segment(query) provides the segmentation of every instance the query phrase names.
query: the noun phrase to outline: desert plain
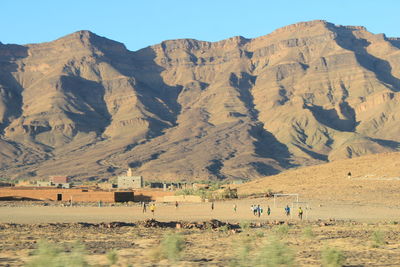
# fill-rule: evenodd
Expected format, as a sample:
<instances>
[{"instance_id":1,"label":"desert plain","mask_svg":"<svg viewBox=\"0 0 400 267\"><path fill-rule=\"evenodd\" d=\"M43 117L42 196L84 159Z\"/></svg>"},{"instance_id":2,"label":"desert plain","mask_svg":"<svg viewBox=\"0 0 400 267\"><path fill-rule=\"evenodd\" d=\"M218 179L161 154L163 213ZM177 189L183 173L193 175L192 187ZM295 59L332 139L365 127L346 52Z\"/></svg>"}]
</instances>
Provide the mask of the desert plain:
<instances>
[{"instance_id":1,"label":"desert plain","mask_svg":"<svg viewBox=\"0 0 400 267\"><path fill-rule=\"evenodd\" d=\"M86 263L95 266L271 266L270 259L281 260L288 266L321 266L329 255L338 265L323 266L400 266L400 214L398 164L399 153L385 153L338 161L322 165L299 168L239 185L231 185L237 190L239 198L215 201L211 210L211 202L193 203L180 203L177 209L173 203L156 203L155 213L143 212L140 203L106 204L100 207L96 204L76 203L71 207L66 203L40 201L0 202L0 266L43 266L35 262L38 246L44 242L51 247L58 247L65 257L74 257L73 246L77 241L82 247L79 253ZM173 259L161 255L160 250L165 244L166 237L173 233L182 240L174 245L180 248L175 250ZM264 211L260 217L254 215L250 209L251 205L260 205ZM304 209L303 221L296 217L299 205ZM292 207L291 216L286 216L283 209L287 205ZM299 199L295 196L273 197L273 194L299 194ZM268 205L271 209L271 215L266 215Z\"/></svg>"},{"instance_id":2,"label":"desert plain","mask_svg":"<svg viewBox=\"0 0 400 267\"><path fill-rule=\"evenodd\" d=\"M54 203L46 203L2 202L0 209L0 266L23 266L33 261L39 243L44 241L62 248L68 256L74 243L78 242L85 247L84 258L90 265L97 266L256 266L254 261L270 243L277 239L284 245L289 254L283 257L293 257L293 266L321 266L322 252L328 248L340 250L345 256L344 266L400 266L400 207L396 205L390 206L370 203L362 204L340 201L313 200L300 198L301 202L306 202L304 218L300 220L297 216L297 209L292 210L292 215L288 217L284 214L283 206L294 200L290 197L276 198L275 205L272 197L247 198L215 202L213 211L210 203L181 203L177 209L174 204L157 203L154 216L148 209L145 214L139 204L120 205L99 207L95 205L80 204L70 207ZM184 241L184 248L179 255L179 259L173 261L161 258L157 252L165 236L176 232ZM254 216L250 209L252 204L260 204L265 210L268 205L272 208L269 216L264 212L260 217ZM117 254L116 262L110 262L109 256L113 251ZM238 206L236 212L232 209L234 205ZM257 266L271 266L264 263Z\"/></svg>"},{"instance_id":3,"label":"desert plain","mask_svg":"<svg viewBox=\"0 0 400 267\"><path fill-rule=\"evenodd\" d=\"M367 156L315 166L299 168L236 186L239 198L215 201L213 211L210 202L194 203L180 203L177 209L173 203L157 203L154 215L148 210L144 213L139 203L115 204L106 204L99 208L97 204L77 203L71 207L62 203L38 201L32 202L0 202L0 266L24 266L33 262L39 243L44 241L51 246L58 247L68 255L72 255L71 248L76 241L85 247L81 253L88 264L95 266L271 266L268 260L279 255L284 259L291 259L287 266L321 266L327 251L331 250L331 255L341 255L337 261L343 266L400 266L400 183L398 175L398 152ZM183 242L173 261L160 256L159 252L166 236L176 233ZM260 217L253 215L250 205L260 205L265 210ZM299 204L296 197L273 197L274 193L299 194ZM301 205L304 211L303 221L297 217L297 208ZM290 216L286 216L283 209L287 204L293 208ZM269 216L265 211L269 205L272 210Z\"/></svg>"}]
</instances>

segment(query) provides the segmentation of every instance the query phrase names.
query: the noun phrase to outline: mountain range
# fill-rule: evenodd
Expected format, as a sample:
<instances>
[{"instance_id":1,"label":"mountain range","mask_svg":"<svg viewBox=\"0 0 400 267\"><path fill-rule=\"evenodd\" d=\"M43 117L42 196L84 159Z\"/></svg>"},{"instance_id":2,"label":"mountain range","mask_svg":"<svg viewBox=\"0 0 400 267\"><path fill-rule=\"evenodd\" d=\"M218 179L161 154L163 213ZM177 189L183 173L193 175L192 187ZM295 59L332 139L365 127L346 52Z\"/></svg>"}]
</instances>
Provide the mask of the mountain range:
<instances>
[{"instance_id":1,"label":"mountain range","mask_svg":"<svg viewBox=\"0 0 400 267\"><path fill-rule=\"evenodd\" d=\"M123 44L97 35L89 31L79 31L51 42L25 45L0 44L0 177L15 179L42 179L50 175L67 175L76 180L98 180L115 177L130 167L138 175L143 175L145 180L171 181L182 180L246 180L279 173L286 169L318 164L367 154L400 151L400 38L389 38L382 34L374 34L359 26L342 26L319 20L288 25L264 36L252 39L236 37L216 42L209 42L190 39L169 40L137 51L129 51Z\"/></svg>"}]
</instances>

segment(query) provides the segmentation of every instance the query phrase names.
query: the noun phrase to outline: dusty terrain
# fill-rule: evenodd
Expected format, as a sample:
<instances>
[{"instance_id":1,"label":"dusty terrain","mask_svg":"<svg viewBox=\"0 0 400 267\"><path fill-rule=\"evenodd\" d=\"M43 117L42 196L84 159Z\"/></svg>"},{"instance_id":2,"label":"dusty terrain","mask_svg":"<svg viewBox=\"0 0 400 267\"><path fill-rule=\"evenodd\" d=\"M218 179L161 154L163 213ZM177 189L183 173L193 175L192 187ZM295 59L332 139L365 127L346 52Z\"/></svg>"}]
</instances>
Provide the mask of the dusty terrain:
<instances>
[{"instance_id":1,"label":"dusty terrain","mask_svg":"<svg viewBox=\"0 0 400 267\"><path fill-rule=\"evenodd\" d=\"M191 203L183 204L182 202L177 210L173 205L165 204L157 204L154 218L148 209L145 214L139 205L124 207L81 207L77 206L73 207L49 206L19 206L14 207L4 206L0 206L0 222L29 224L34 223L42 223L87 222L94 223L120 221L127 222L133 222L152 218L162 221L167 221L184 220L184 221L217 219L223 221L230 221L235 222L255 220L253 221L277 220L286 219L283 208L288 204L291 206L295 198L278 198L275 207L272 199L267 200L263 198L257 198L253 199L246 199L234 201L216 202L215 209L211 211L211 203L201 203L197 204ZM317 201L311 201L300 197L300 201L308 203L301 204L305 209L308 204L309 209L305 210L305 217L311 220L324 219L324 220L332 218L342 220L353 220L365 222L375 222L385 220L395 220L400 218L400 206L391 206L364 204L358 204L331 201L327 202ZM250 211L250 206L254 204L260 204L265 210L269 204L272 210L272 215L268 218L265 214L259 218L254 217ZM237 204L237 213L233 211L233 204ZM294 204L295 212L298 206ZM293 217L296 218L295 213Z\"/></svg>"},{"instance_id":2,"label":"dusty terrain","mask_svg":"<svg viewBox=\"0 0 400 267\"><path fill-rule=\"evenodd\" d=\"M47 43L20 45L0 45L0 176L13 179L43 179L50 175L64 174L72 176L75 180L108 178L119 174L129 166L139 175L156 180L252 179L279 172L285 169L375 153L395 151L399 150L400 39L371 33L363 27L337 25L324 21L310 21L287 26L264 36L252 39L235 37L217 42L208 42L189 39L169 40L134 52L127 50L123 44L97 35L88 31L79 31Z\"/></svg>"},{"instance_id":3,"label":"dusty terrain","mask_svg":"<svg viewBox=\"0 0 400 267\"><path fill-rule=\"evenodd\" d=\"M282 225L275 225L276 218L284 218L275 214L282 211L273 210L271 218L267 218L265 214L258 220L251 214L245 202L246 210L242 210L242 205L239 205L238 214L234 214L231 206L217 203L212 215L208 205L203 205L209 214L201 216L192 216L200 208L200 214L206 211L197 206L194 210L193 205L183 206L176 211L171 207L158 207L155 218L167 220L171 218L165 215L174 213L175 221L183 219L195 222L208 221L212 217L226 218L243 223L245 219L252 220L254 228L243 228L234 232L222 227L214 229L179 229L169 228L146 228L142 222L137 221L141 216L133 216L135 212L140 212L139 208L128 207L131 214L129 223L115 224L102 224L76 223L80 221L108 221L126 218L122 214L127 213L127 209L121 207L105 208L84 207L80 211L80 216L70 211L76 208L43 207L47 212L33 207L29 214L25 213L25 218L21 220L21 215L15 217L18 224L2 223L8 220L4 218L5 208L1 208L0 227L1 241L0 266L20 266L33 259L32 252L38 245L38 240L46 240L52 244L63 245L67 252L73 242L78 241L84 244L87 254L86 258L89 263L98 266L108 265L107 254L112 250L116 250L119 256L117 266L187 266L227 266L235 259L239 258L240 252L247 243L252 247L250 255L257 255L259 249L270 240L272 236L277 236L295 253L295 266L320 266L322 250L326 247L333 247L341 249L346 257L346 266L400 266L400 225L388 220L380 223L373 223L333 220L322 220L300 221L296 218L282 221L289 224L288 233L282 232ZM185 248L180 262L155 259L154 252L165 234L171 232L179 233L185 238ZM384 234L384 242L378 247L374 247L372 236L376 230ZM69 217L68 223L39 223L36 216L41 216L44 221L61 221ZM305 232L307 228L313 232L313 236L306 236ZM355 213L362 213L363 209L355 209ZM400 218L398 209L396 219ZM257 203L263 200L252 200ZM27 210L29 208L14 208ZM91 209L97 209L96 213ZM152 217L148 214L144 217Z\"/></svg>"},{"instance_id":4,"label":"dusty terrain","mask_svg":"<svg viewBox=\"0 0 400 267\"><path fill-rule=\"evenodd\" d=\"M92 264L107 265L106 253L115 248L119 255L119 266L197 266L225 266L239 256L237 251L249 245L253 248L251 254L256 258L263 243L268 243L271 236L279 234L279 224L289 225L288 235L279 238L295 252L295 266L320 266L322 250L326 247L340 248L346 257L346 266L400 266L400 208L399 195L400 189L398 152L389 154L373 155L292 170L237 186L239 196L244 198L215 202L214 210L211 210L211 203L181 203L177 209L171 204L157 203L155 214L143 213L139 204L104 204L102 208L92 204L76 203L71 207L55 202L0 202L0 232L1 238L0 266L18 266L32 259L31 255L39 240L43 239L65 245L67 252L72 241L80 240L86 246L88 261ZM172 263L166 260L157 260L153 254L165 234L172 231L180 233L185 237L186 246L180 263ZM241 226L250 221L254 227L250 229L244 228L234 232L222 227L213 230L207 229L175 229L176 222L209 222L213 219ZM160 222L173 222L171 228L165 229L144 227L143 220L154 219ZM265 211L267 207L271 206L271 215L263 214L259 217L254 216L250 210L250 205L261 205ZM297 197L265 197L272 193L299 193L299 203L294 203ZM375 233L381 233L383 241L379 245L375 244L372 237ZM304 210L304 221L297 219L297 208L300 204ZM286 204L293 207L292 216L286 217L283 209ZM311 227L315 237L305 237L303 232ZM348 171L353 174L348 178ZM237 205L237 212L232 208ZM122 222L117 225L111 222Z\"/></svg>"},{"instance_id":5,"label":"dusty terrain","mask_svg":"<svg viewBox=\"0 0 400 267\"><path fill-rule=\"evenodd\" d=\"M352 159L340 160L331 163L323 164L317 166L305 167L287 171L280 174L259 179L237 186L239 195L245 195L257 193L265 193L269 191L277 193L298 193L302 198L325 202L338 202L365 205L380 205L390 207L399 207L400 177L400 153L384 153L382 154L370 155ZM347 176L350 171L351 177Z\"/></svg>"}]
</instances>

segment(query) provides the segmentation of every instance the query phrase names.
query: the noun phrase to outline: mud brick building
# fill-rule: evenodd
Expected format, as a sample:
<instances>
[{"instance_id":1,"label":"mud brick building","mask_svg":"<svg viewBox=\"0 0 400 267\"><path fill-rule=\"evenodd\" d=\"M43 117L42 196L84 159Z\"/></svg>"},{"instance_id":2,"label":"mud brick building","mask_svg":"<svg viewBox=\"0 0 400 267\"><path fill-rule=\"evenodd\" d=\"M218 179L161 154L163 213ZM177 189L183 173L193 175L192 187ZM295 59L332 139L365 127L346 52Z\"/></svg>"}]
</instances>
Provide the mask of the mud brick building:
<instances>
[{"instance_id":1,"label":"mud brick building","mask_svg":"<svg viewBox=\"0 0 400 267\"><path fill-rule=\"evenodd\" d=\"M66 176L56 175L58 176L50 176L50 182L52 182L54 184L65 184L70 182L70 179Z\"/></svg>"},{"instance_id":2,"label":"mud brick building","mask_svg":"<svg viewBox=\"0 0 400 267\"><path fill-rule=\"evenodd\" d=\"M127 189L142 188L144 184L142 176L133 176L133 174L131 169L130 167L124 176L118 176L118 188L125 189Z\"/></svg>"},{"instance_id":3,"label":"mud brick building","mask_svg":"<svg viewBox=\"0 0 400 267\"><path fill-rule=\"evenodd\" d=\"M51 188L25 187L14 187L12 188L0 188L0 199L6 200L11 199L19 198L37 200L67 201L82 202L99 202L99 201L112 203L115 202L123 202L134 201L134 191L122 191L124 192L117 191L111 192L90 190L86 189L73 189Z\"/></svg>"}]
</instances>

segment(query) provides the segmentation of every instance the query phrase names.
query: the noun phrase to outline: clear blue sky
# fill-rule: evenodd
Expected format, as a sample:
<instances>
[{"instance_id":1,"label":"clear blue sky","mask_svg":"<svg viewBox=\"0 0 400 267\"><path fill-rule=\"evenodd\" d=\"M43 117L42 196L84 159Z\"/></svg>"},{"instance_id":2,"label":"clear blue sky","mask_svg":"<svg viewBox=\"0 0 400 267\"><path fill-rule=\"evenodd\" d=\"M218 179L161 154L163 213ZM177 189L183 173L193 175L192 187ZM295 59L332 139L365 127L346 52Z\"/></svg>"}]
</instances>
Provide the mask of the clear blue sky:
<instances>
[{"instance_id":1,"label":"clear blue sky","mask_svg":"<svg viewBox=\"0 0 400 267\"><path fill-rule=\"evenodd\" d=\"M132 0L0 0L0 42L22 44L50 41L79 30L89 30L97 34L123 43L132 51L170 39L191 38L207 41L216 41L239 35L249 38L265 35L278 28L301 21L321 19L337 24L348 25L359 25L364 26L373 33L384 33L390 37L400 37L400 0L288 0L284 1L254 0Z\"/></svg>"}]
</instances>

